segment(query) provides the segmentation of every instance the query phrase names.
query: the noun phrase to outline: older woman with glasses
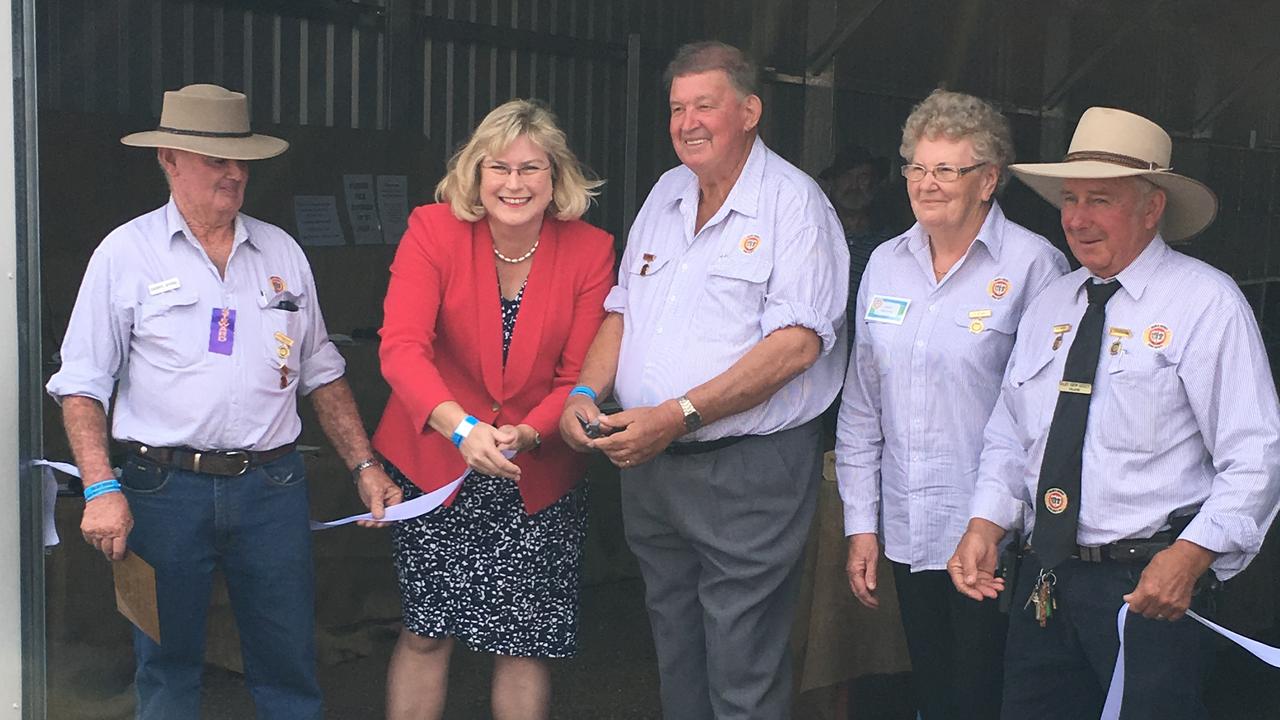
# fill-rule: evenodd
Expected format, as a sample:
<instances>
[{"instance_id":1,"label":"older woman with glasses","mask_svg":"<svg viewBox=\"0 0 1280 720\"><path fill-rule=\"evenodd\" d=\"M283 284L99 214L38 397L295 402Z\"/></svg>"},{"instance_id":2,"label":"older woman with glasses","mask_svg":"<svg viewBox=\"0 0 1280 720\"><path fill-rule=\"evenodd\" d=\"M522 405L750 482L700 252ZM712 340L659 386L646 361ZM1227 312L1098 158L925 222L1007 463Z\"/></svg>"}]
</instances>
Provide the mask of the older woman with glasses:
<instances>
[{"instance_id":1,"label":"older woman with glasses","mask_svg":"<svg viewBox=\"0 0 1280 720\"><path fill-rule=\"evenodd\" d=\"M537 103L515 99L491 111L452 160L435 193L440 203L415 209L394 261L385 301L380 360L392 396L373 440L407 501L467 475L451 505L394 525L393 550L402 597L403 628L389 667L387 714L392 720L439 718L444 711L450 653L456 640L495 657L491 703L495 720L548 718L550 694L549 658L571 656L576 649L580 554L586 523L584 458L564 444L557 429L561 410L603 317L603 299L612 285L613 245L610 235L579 220L601 183L586 178L549 109Z\"/></svg>"},{"instance_id":2,"label":"older woman with glasses","mask_svg":"<svg viewBox=\"0 0 1280 720\"><path fill-rule=\"evenodd\" d=\"M902 131L902 170L916 223L904 234L881 245L870 258L856 300L856 335L838 422L837 477L845 509L845 533L849 537L847 571L853 593L866 607L877 608L877 572L881 550L891 563L922 715L925 720L999 717L1005 621L994 603L979 603L961 596L951 585L944 566L965 528L982 446L983 427L994 405L1022 312L1039 290L1069 268L1063 255L1043 238L1008 220L994 197L1006 182L1013 149L1008 121L988 103L970 95L936 90L913 110Z\"/></svg>"}]
</instances>

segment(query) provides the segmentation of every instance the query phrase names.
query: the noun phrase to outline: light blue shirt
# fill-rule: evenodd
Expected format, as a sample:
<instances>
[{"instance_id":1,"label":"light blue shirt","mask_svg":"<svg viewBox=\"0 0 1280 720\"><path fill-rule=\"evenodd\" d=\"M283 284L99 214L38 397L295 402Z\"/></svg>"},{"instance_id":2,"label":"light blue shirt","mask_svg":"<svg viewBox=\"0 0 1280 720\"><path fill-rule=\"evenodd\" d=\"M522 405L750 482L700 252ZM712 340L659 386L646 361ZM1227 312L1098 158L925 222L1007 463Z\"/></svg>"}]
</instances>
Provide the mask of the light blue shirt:
<instances>
[{"instance_id":1,"label":"light blue shirt","mask_svg":"<svg viewBox=\"0 0 1280 720\"><path fill-rule=\"evenodd\" d=\"M927 232L917 223L903 235L885 243L873 252L858 292L853 349L838 422L836 456L837 479L843 502L846 535L881 531L887 557L916 571L943 569L965 529L982 447L982 429L996 400L1020 317L1033 296L1069 269L1065 257L1044 238L1008 220L995 201L965 255L940 280L936 280ZM905 314L876 308L900 308L905 300Z\"/></svg>"},{"instance_id":2,"label":"light blue shirt","mask_svg":"<svg viewBox=\"0 0 1280 720\"><path fill-rule=\"evenodd\" d=\"M650 193L631 228L616 284L604 302L606 310L624 315L624 328L614 392L623 408L652 406L681 395L726 371L766 336L790 325L808 328L818 335L822 345L819 360L764 402L741 413L712 422L681 440L704 441L728 436L767 434L796 427L818 416L836 396L844 367L844 339L844 311L848 290L848 253L837 215L816 182L770 150L757 138L739 177L721 208L695 233L699 188L695 174L683 165L664 173Z\"/></svg>"},{"instance_id":3,"label":"light blue shirt","mask_svg":"<svg viewBox=\"0 0 1280 720\"><path fill-rule=\"evenodd\" d=\"M1280 412L1267 357L1252 310L1231 278L1201 261L1171 250L1159 236L1117 277L1122 286L1106 307L1106 326L1084 442L1081 497L1067 500L1080 503L1078 544L1097 546L1128 538L1144 538L1168 527L1168 515L1200 511L1180 537L1219 554L1212 567L1222 580L1237 574L1256 556L1280 503ZM1088 300L1082 286L1091 274L1082 268L1052 283L1025 312L1000 396L988 425L972 514L1009 529L1024 525L1033 531L1038 476L1066 357ZM1055 349L1055 325L1072 327Z\"/></svg>"},{"instance_id":4,"label":"light blue shirt","mask_svg":"<svg viewBox=\"0 0 1280 720\"><path fill-rule=\"evenodd\" d=\"M171 199L167 205L120 226L104 239L89 261L61 349L62 367L48 382L47 391L58 401L69 395L92 397L108 408L115 384L119 384L113 421L113 437L158 446L185 446L201 449L268 450L295 441L302 427L296 410L297 398L342 376L346 363L328 338L307 259L294 240L281 229L242 214L237 217L225 279L220 276ZM236 311L229 355L210 349L224 307ZM281 303L296 305L297 311L276 308Z\"/></svg>"}]
</instances>

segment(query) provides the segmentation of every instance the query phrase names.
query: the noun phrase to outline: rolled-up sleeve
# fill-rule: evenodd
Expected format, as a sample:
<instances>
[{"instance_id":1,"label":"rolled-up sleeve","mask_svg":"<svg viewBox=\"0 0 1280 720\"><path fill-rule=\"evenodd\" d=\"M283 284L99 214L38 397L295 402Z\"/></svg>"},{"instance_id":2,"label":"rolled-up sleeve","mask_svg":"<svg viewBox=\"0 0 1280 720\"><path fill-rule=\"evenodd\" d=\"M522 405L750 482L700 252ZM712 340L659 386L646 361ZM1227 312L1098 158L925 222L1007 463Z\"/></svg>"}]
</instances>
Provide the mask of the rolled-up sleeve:
<instances>
[{"instance_id":1,"label":"rolled-up sleeve","mask_svg":"<svg viewBox=\"0 0 1280 720\"><path fill-rule=\"evenodd\" d=\"M108 244L104 243L92 256L86 269L60 350L62 365L47 383L46 390L59 404L66 396L85 396L99 401L108 411L115 382L126 359L134 305L132 298L117 296L119 289L113 287L112 278L116 276L112 269L113 262Z\"/></svg>"},{"instance_id":2,"label":"rolled-up sleeve","mask_svg":"<svg viewBox=\"0 0 1280 720\"><path fill-rule=\"evenodd\" d=\"M345 360L329 337L323 315L318 303L313 301L299 309L306 315L304 319L307 327L303 350L298 388L301 394L307 395L314 390L342 377L345 372ZM305 274L306 290L311 298L318 298L313 275L308 270Z\"/></svg>"},{"instance_id":3,"label":"rolled-up sleeve","mask_svg":"<svg viewBox=\"0 0 1280 720\"><path fill-rule=\"evenodd\" d=\"M844 531L846 535L878 532L881 495L880 486L880 470L884 439L881 418L881 396L879 372L875 365L874 352L868 332L856 332L843 392L837 428L836 449L836 469L838 486L844 509ZM866 287L865 283L857 296L855 318L863 317L866 305Z\"/></svg>"},{"instance_id":4,"label":"rolled-up sleeve","mask_svg":"<svg viewBox=\"0 0 1280 720\"><path fill-rule=\"evenodd\" d=\"M616 313L626 316L628 306L628 289L629 279L627 269L631 260L629 249L624 252L622 261L618 271L617 282L608 292L604 299L603 306L606 313Z\"/></svg>"},{"instance_id":5,"label":"rolled-up sleeve","mask_svg":"<svg viewBox=\"0 0 1280 720\"><path fill-rule=\"evenodd\" d=\"M782 328L797 326L811 329L822 341L821 355L825 355L837 347L837 331L843 325L848 293L848 250L842 238L834 236L830 230L810 224L779 240L761 321L761 333L766 336ZM781 221L778 228L784 228L788 225Z\"/></svg>"},{"instance_id":6,"label":"rolled-up sleeve","mask_svg":"<svg viewBox=\"0 0 1280 720\"><path fill-rule=\"evenodd\" d=\"M1219 578L1224 580L1240 572L1260 550L1263 540L1280 507L1280 410L1262 339L1246 303L1241 297L1233 312L1224 315L1221 322L1199 324L1186 344L1187 353L1179 369L1188 398L1216 472L1212 480L1208 497L1180 537L1219 554L1212 566Z\"/></svg>"}]
</instances>

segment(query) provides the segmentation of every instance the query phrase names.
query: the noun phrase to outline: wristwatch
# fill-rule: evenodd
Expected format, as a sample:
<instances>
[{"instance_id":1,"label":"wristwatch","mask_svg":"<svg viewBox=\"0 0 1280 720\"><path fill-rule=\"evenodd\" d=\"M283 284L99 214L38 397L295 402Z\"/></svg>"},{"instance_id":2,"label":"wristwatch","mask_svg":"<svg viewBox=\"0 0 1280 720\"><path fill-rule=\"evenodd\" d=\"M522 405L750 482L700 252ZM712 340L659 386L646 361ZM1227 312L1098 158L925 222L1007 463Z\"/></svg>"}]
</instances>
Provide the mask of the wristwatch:
<instances>
[{"instance_id":1,"label":"wristwatch","mask_svg":"<svg viewBox=\"0 0 1280 720\"><path fill-rule=\"evenodd\" d=\"M682 410L684 423L687 432L694 432L702 426L702 419L700 414L690 400L685 396L680 396L676 400Z\"/></svg>"}]
</instances>

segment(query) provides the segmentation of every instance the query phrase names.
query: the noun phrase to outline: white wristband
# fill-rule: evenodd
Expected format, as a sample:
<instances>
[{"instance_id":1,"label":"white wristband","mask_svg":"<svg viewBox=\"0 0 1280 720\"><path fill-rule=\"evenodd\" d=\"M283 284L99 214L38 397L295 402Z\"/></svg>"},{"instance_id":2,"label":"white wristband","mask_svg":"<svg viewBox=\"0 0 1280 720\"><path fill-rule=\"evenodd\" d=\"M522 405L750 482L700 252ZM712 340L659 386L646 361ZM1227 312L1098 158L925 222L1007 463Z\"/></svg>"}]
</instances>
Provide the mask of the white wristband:
<instances>
[{"instance_id":1,"label":"white wristband","mask_svg":"<svg viewBox=\"0 0 1280 720\"><path fill-rule=\"evenodd\" d=\"M460 446L463 441L469 434L474 427L478 424L478 420L472 416L468 415L460 422L452 433L451 440L455 446Z\"/></svg>"}]
</instances>

